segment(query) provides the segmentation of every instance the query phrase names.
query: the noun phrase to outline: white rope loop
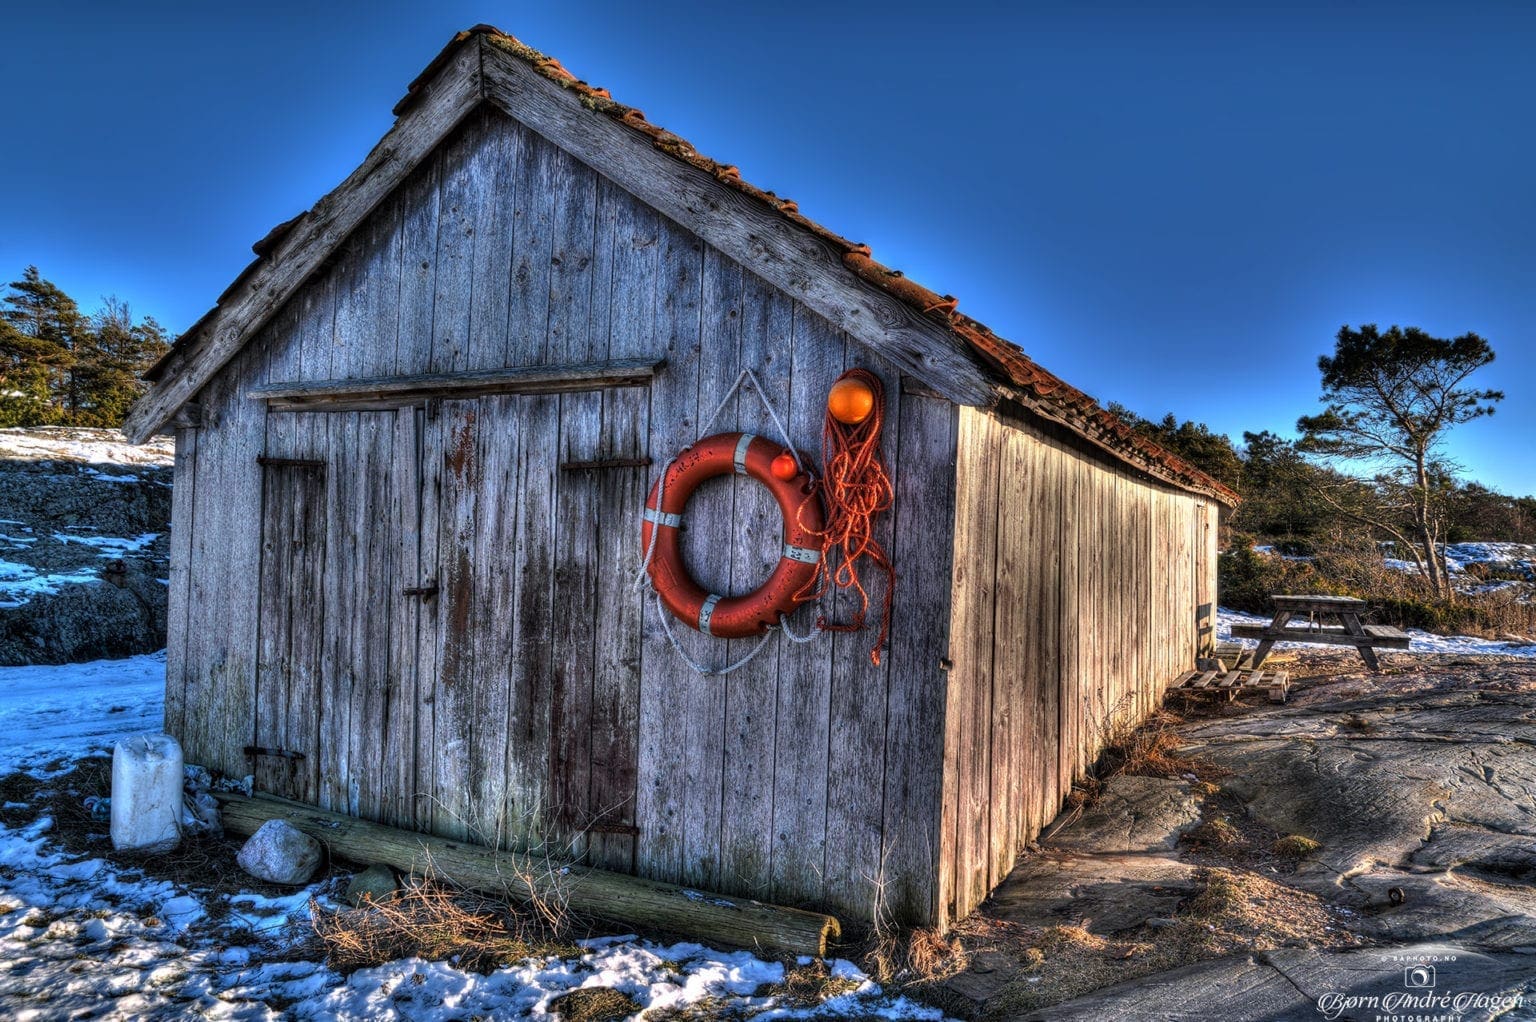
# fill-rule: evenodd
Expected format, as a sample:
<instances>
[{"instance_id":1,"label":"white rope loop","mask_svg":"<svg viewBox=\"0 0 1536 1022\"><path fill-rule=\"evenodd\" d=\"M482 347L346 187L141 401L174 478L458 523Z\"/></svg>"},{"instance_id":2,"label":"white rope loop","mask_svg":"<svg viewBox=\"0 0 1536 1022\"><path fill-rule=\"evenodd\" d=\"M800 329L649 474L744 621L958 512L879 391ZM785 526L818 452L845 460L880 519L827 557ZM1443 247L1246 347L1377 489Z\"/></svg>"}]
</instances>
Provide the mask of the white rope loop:
<instances>
[{"instance_id":1,"label":"white rope loop","mask_svg":"<svg viewBox=\"0 0 1536 1022\"><path fill-rule=\"evenodd\" d=\"M818 634L814 628L803 635L797 635L789 628L787 616L781 614L778 625L769 627L751 651L737 661L722 667L714 668L698 663L685 652L671 626L671 617L649 577L649 569L653 561L661 524L655 522L638 572L632 586L642 590L649 587L655 595L657 611L671 645L682 660L699 675L710 677L723 676L745 666L761 652L775 631L781 631L790 641L803 644L814 641ZM791 456L802 475L808 471L799 454L790 441L788 432L769 399L765 390L750 368L744 368L724 397L700 429L696 440L708 435L728 404L746 382L751 384L778 431L782 445ZM674 453L663 465L657 487L656 509L659 513L664 506L665 485L668 472L678 457Z\"/></svg>"}]
</instances>

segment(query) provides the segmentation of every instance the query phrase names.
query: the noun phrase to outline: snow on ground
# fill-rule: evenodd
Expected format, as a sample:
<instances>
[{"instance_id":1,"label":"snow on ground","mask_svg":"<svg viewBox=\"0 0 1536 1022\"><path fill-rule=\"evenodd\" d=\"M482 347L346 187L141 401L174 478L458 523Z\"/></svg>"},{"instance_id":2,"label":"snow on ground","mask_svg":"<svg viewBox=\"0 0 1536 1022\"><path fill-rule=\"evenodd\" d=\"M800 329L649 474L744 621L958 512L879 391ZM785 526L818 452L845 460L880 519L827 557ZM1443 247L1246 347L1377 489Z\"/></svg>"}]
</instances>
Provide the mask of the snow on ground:
<instances>
[{"instance_id":1,"label":"snow on ground","mask_svg":"<svg viewBox=\"0 0 1536 1022\"><path fill-rule=\"evenodd\" d=\"M1522 571L1531 577L1536 568L1536 545L1499 542L1470 542L1447 545L1445 552L1448 567L1454 572L1464 571L1469 565L1479 563L1491 566Z\"/></svg>"},{"instance_id":2,"label":"snow on ground","mask_svg":"<svg viewBox=\"0 0 1536 1022\"><path fill-rule=\"evenodd\" d=\"M276 899L246 892L210 906L220 896L181 888L103 859L65 853L48 839L52 821L46 817L18 830L0 825L0 1016L21 1021L61 1018L386 1019L551 1018L550 1001L578 986L608 986L629 995L646 1008L679 1007L718 997L761 1018L836 1018L943 1019L942 1013L905 998L889 997L846 960L832 963L833 975L858 982L858 987L811 1008L793 1008L757 994L760 987L784 979L785 966L742 952L722 952L689 943L662 945L627 935L583 941L580 956L537 958L481 976L443 963L410 958L341 976L318 962L283 960L299 935L307 933L311 897L334 908L325 885L314 885ZM118 736L163 726L164 652L115 661L0 669L0 776L18 769L41 775L59 773L75 758L109 749Z\"/></svg>"},{"instance_id":3,"label":"snow on ground","mask_svg":"<svg viewBox=\"0 0 1536 1022\"><path fill-rule=\"evenodd\" d=\"M32 566L0 559L0 609L13 609L22 606L35 596L57 594L64 585L95 583L101 581L94 566L83 567L61 572L40 574Z\"/></svg>"},{"instance_id":4,"label":"snow on ground","mask_svg":"<svg viewBox=\"0 0 1536 1022\"><path fill-rule=\"evenodd\" d=\"M78 536L54 531L52 537L55 541L66 544L70 543L94 547L100 551L98 557L115 558L141 551L159 537L160 533L144 533L131 538L96 536Z\"/></svg>"},{"instance_id":5,"label":"snow on ground","mask_svg":"<svg viewBox=\"0 0 1536 1022\"><path fill-rule=\"evenodd\" d=\"M1410 652L1430 654L1499 655L1536 658L1536 645L1524 645L1466 636L1441 636L1416 629L1406 629L1410 639ZM1267 625L1271 619L1267 616L1254 615L1218 607L1217 638L1221 641L1233 641L1250 648L1256 647L1259 641L1250 639L1231 639L1231 626L1236 623ZM1281 642L1276 644L1275 649L1318 649L1318 646L1300 643Z\"/></svg>"},{"instance_id":6,"label":"snow on ground","mask_svg":"<svg viewBox=\"0 0 1536 1022\"><path fill-rule=\"evenodd\" d=\"M115 465L169 467L174 463L174 440L168 437L157 437L142 445L130 445L119 431L111 429L60 427L0 429L0 458L36 461L54 460Z\"/></svg>"},{"instance_id":7,"label":"snow on ground","mask_svg":"<svg viewBox=\"0 0 1536 1022\"><path fill-rule=\"evenodd\" d=\"M34 772L53 761L108 751L120 735L162 728L165 677L165 652L78 664L0 667L0 776L19 769Z\"/></svg>"}]
</instances>

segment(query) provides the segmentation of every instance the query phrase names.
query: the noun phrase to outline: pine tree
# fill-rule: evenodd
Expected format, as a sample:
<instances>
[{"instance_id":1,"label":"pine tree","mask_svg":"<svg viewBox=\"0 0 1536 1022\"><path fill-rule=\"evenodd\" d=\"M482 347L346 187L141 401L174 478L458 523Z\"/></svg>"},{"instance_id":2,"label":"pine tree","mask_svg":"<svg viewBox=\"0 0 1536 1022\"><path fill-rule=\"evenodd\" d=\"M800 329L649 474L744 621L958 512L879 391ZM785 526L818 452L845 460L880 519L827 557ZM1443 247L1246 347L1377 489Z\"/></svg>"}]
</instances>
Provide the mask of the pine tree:
<instances>
[{"instance_id":1,"label":"pine tree","mask_svg":"<svg viewBox=\"0 0 1536 1022\"><path fill-rule=\"evenodd\" d=\"M1448 499L1455 481L1439 453L1450 428L1493 413L1502 392L1467 386L1468 377L1495 360L1494 352L1486 340L1472 332L1450 339L1433 337L1421 329L1392 327L1384 333L1371 323L1355 331L1346 325L1337 334L1334 355L1319 358L1324 411L1298 419L1299 450L1328 459L1346 459L1383 469L1376 477L1376 489L1390 495L1388 510L1400 504L1406 511L1406 525L1398 525L1389 515L1341 506L1340 510L1395 537L1412 556L1434 595L1452 595L1441 547Z\"/></svg>"},{"instance_id":2,"label":"pine tree","mask_svg":"<svg viewBox=\"0 0 1536 1022\"><path fill-rule=\"evenodd\" d=\"M10 282L11 293L5 297L0 317L36 346L35 362L45 368L49 379L50 403L55 421L71 421L79 404L79 382L76 376L76 351L84 334L89 333L89 322L79 309L76 302L50 281L42 279L36 266L28 266L20 281Z\"/></svg>"},{"instance_id":3,"label":"pine tree","mask_svg":"<svg viewBox=\"0 0 1536 1022\"><path fill-rule=\"evenodd\" d=\"M72 298L30 266L0 302L0 425L81 425L111 427L120 425L132 403L144 389L139 376L171 347L168 333L150 316L135 324L127 302L108 296L95 314L87 318Z\"/></svg>"},{"instance_id":4,"label":"pine tree","mask_svg":"<svg viewBox=\"0 0 1536 1022\"><path fill-rule=\"evenodd\" d=\"M56 418L51 402L49 355L48 345L24 334L6 320L0 319L0 427L47 424Z\"/></svg>"},{"instance_id":5,"label":"pine tree","mask_svg":"<svg viewBox=\"0 0 1536 1022\"><path fill-rule=\"evenodd\" d=\"M80 382L81 403L74 420L81 425L114 426L122 422L133 402L141 394L140 374L168 348L164 330L151 317L135 325L127 303L110 295L91 319L92 328L78 350L77 372Z\"/></svg>"}]
</instances>

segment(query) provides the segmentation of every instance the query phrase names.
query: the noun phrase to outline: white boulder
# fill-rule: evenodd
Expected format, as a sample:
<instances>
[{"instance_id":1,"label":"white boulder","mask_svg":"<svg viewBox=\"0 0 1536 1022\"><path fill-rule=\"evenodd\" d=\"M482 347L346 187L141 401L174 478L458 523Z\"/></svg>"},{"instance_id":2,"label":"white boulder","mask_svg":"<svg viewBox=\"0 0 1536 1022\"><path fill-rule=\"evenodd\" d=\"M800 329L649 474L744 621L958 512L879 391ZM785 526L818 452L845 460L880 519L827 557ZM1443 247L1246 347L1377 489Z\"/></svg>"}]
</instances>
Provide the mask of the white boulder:
<instances>
[{"instance_id":1,"label":"white boulder","mask_svg":"<svg viewBox=\"0 0 1536 1022\"><path fill-rule=\"evenodd\" d=\"M247 840L237 857L238 864L254 877L274 883L297 886L307 883L314 874L322 859L322 848L319 842L283 820L268 820Z\"/></svg>"}]
</instances>

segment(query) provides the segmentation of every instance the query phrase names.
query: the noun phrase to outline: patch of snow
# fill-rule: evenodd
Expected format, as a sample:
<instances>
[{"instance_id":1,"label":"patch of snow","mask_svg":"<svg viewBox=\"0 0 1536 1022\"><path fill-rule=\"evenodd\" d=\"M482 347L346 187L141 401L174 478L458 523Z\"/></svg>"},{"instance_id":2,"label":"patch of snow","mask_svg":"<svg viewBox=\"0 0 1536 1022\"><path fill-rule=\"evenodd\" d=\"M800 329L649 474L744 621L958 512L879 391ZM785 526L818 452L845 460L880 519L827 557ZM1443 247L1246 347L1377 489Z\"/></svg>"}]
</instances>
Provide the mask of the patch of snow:
<instances>
[{"instance_id":1,"label":"patch of snow","mask_svg":"<svg viewBox=\"0 0 1536 1022\"><path fill-rule=\"evenodd\" d=\"M97 857L66 854L50 841L52 821L44 817L23 828L0 831L0 1002L14 1018L86 1017L112 1020L195 1017L250 1019L373 1019L553 1018L550 1005L560 995L582 986L608 986L627 993L645 1009L683 1008L710 997L759 1012L760 1019L862 1018L943 1020L942 1012L905 998L888 996L850 961L831 962L831 974L858 984L848 992L810 1008L792 1008L756 994L761 985L782 981L785 967L743 951L722 952L691 943L664 945L627 935L586 940L573 956L535 958L482 975L411 957L342 976L316 961L293 960L296 943L310 932L311 903L334 909L327 885L313 885L274 897L248 892L227 897L143 877L138 871ZM55 775L74 757L106 751L121 734L162 728L164 652L117 661L0 669L0 775L16 769Z\"/></svg>"},{"instance_id":2,"label":"patch of snow","mask_svg":"<svg viewBox=\"0 0 1536 1022\"><path fill-rule=\"evenodd\" d=\"M110 473L101 471L93 467L86 467L81 470L81 474L89 477L97 481L112 484L129 484L142 482L142 477L136 474L128 473Z\"/></svg>"},{"instance_id":3,"label":"patch of snow","mask_svg":"<svg viewBox=\"0 0 1536 1022\"><path fill-rule=\"evenodd\" d=\"M0 458L32 461L57 460L73 462L138 466L170 467L174 462L174 439L158 437L142 445L130 445L118 430L57 427L0 429Z\"/></svg>"},{"instance_id":4,"label":"patch of snow","mask_svg":"<svg viewBox=\"0 0 1536 1022\"><path fill-rule=\"evenodd\" d=\"M1501 542L1468 542L1448 545L1445 549L1447 563L1452 571L1464 571L1468 565L1479 563L1523 572L1530 578L1536 571L1536 545Z\"/></svg>"},{"instance_id":5,"label":"patch of snow","mask_svg":"<svg viewBox=\"0 0 1536 1022\"><path fill-rule=\"evenodd\" d=\"M23 606L34 596L56 594L64 585L96 583L100 581L95 567L81 567L69 571L40 575L29 565L0 560L0 609L13 609Z\"/></svg>"},{"instance_id":6,"label":"patch of snow","mask_svg":"<svg viewBox=\"0 0 1536 1022\"><path fill-rule=\"evenodd\" d=\"M1409 653L1479 655L1503 655L1536 659L1536 645L1521 645L1469 636L1440 636L1417 629L1405 629L1410 639ZM1254 649L1259 640L1231 638L1231 626L1237 623L1267 625L1271 618L1218 607L1216 636L1219 641L1233 642ZM1320 649L1318 645L1292 642L1277 642L1274 649Z\"/></svg>"},{"instance_id":7,"label":"patch of snow","mask_svg":"<svg viewBox=\"0 0 1536 1022\"><path fill-rule=\"evenodd\" d=\"M55 532L51 537L58 542L68 544L72 543L94 547L101 551L99 557L114 558L142 550L158 538L159 533L145 533L133 538L122 538L99 536L76 536Z\"/></svg>"},{"instance_id":8,"label":"patch of snow","mask_svg":"<svg viewBox=\"0 0 1536 1022\"><path fill-rule=\"evenodd\" d=\"M50 761L109 751L117 738L129 733L160 730L163 725L163 704L165 681L165 652L76 664L0 668L0 736L0 774L37 767Z\"/></svg>"}]
</instances>

